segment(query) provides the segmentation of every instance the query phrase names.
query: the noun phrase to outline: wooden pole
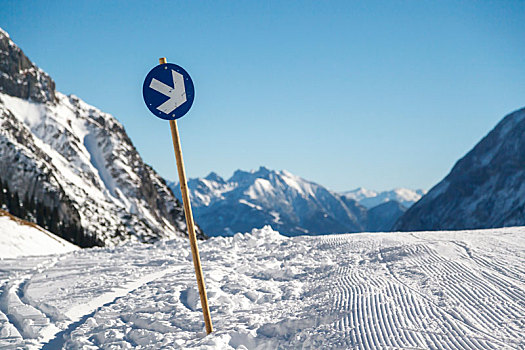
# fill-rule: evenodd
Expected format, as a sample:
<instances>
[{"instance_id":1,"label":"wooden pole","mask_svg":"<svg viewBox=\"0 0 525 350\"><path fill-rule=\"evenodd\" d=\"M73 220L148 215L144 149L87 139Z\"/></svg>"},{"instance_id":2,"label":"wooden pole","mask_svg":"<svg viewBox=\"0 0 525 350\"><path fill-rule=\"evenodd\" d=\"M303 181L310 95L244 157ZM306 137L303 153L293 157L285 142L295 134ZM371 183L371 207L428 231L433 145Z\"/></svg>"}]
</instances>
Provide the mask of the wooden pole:
<instances>
[{"instance_id":1,"label":"wooden pole","mask_svg":"<svg viewBox=\"0 0 525 350\"><path fill-rule=\"evenodd\" d=\"M192 255L201 302L206 330L207 334L213 333L213 328L208 303L207 295L205 287L198 248L194 222L191 207L182 153L179 134L176 120L169 120L170 125L174 149L177 165L178 173L186 220ZM166 58L159 58L159 64L167 64Z\"/></svg>"}]
</instances>

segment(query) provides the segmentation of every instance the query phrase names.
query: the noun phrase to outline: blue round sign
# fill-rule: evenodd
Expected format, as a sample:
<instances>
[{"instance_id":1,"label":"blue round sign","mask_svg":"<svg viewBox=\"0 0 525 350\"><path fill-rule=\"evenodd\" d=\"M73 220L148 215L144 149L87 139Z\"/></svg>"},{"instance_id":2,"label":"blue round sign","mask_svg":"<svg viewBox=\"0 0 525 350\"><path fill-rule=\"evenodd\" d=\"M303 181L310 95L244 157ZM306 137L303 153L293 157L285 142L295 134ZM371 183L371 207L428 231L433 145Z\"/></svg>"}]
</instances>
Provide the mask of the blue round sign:
<instances>
[{"instance_id":1,"label":"blue round sign","mask_svg":"<svg viewBox=\"0 0 525 350\"><path fill-rule=\"evenodd\" d=\"M162 119L169 120L174 120L180 118L186 114L192 106L194 99L194 86L191 78L187 72L181 67L175 64L169 63L156 66L152 69L145 78L143 85L143 97L147 107L154 115Z\"/></svg>"}]
</instances>

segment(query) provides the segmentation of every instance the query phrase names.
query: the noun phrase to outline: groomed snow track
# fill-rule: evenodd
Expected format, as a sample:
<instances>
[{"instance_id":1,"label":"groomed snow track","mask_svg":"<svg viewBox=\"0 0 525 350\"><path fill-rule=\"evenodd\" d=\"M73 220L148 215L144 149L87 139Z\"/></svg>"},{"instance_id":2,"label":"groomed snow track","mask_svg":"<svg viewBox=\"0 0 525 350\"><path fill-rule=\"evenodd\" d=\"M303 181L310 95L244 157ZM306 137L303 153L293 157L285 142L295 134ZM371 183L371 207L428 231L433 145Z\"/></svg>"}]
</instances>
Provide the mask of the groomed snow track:
<instances>
[{"instance_id":1,"label":"groomed snow track","mask_svg":"<svg viewBox=\"0 0 525 350\"><path fill-rule=\"evenodd\" d=\"M525 228L447 232L383 233L286 238L268 228L229 238L214 238L200 245L215 333L206 337L187 241L183 240L166 241L151 245L129 244L118 248L82 250L57 257L0 260L2 291L0 298L0 348L36 348L59 344L66 348L126 348L283 349L287 348L328 349L525 349Z\"/></svg>"},{"instance_id":2,"label":"groomed snow track","mask_svg":"<svg viewBox=\"0 0 525 350\"><path fill-rule=\"evenodd\" d=\"M459 249L454 257L450 255L456 245L464 249L460 244L438 240L425 241L423 233L413 237L422 243L397 245L387 239L379 242L372 252L367 253L361 261L338 269L336 279L327 281L327 293L333 301L331 312L341 314L341 318L334 324L332 337L341 339L336 347L367 349L390 348L417 349L488 349L517 348L524 345L524 308L523 271L517 280L508 281L509 276L518 277L512 265L503 267L501 263L488 264L481 251L463 255ZM343 249L348 252L358 252L359 248L352 245L348 237L337 236L323 240L335 250ZM450 249L448 256L440 255L431 245L437 245Z\"/></svg>"}]
</instances>

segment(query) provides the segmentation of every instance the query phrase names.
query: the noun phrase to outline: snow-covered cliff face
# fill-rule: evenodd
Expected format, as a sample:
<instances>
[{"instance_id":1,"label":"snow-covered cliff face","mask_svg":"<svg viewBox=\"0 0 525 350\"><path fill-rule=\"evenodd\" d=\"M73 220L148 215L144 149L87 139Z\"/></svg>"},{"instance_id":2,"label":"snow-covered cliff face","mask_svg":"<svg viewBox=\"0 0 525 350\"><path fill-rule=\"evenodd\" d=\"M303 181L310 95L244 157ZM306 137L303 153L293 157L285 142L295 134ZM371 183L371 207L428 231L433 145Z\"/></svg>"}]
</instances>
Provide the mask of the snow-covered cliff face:
<instances>
[{"instance_id":1,"label":"snow-covered cliff face","mask_svg":"<svg viewBox=\"0 0 525 350\"><path fill-rule=\"evenodd\" d=\"M351 198L331 191L318 184L305 180L286 171L274 171L262 167L256 171L236 171L232 177L226 181L213 172L203 179L191 179L188 184L196 218L208 235L227 235L269 225L286 235L317 234L371 231L388 231L392 225L404 212L406 208L394 200L385 205L381 205L369 210ZM177 184L171 183L174 192L180 199L180 190Z\"/></svg>"},{"instance_id":2,"label":"snow-covered cliff face","mask_svg":"<svg viewBox=\"0 0 525 350\"><path fill-rule=\"evenodd\" d=\"M395 225L395 230L411 231L416 230L431 230L485 228L525 225L525 107L508 115L464 157L458 161L450 173L425 196L405 213Z\"/></svg>"},{"instance_id":3,"label":"snow-covered cliff face","mask_svg":"<svg viewBox=\"0 0 525 350\"><path fill-rule=\"evenodd\" d=\"M47 224L71 241L83 245L101 244L112 245L127 241L149 242L164 237L182 236L185 225L182 207L164 181L154 170L143 162L121 124L113 117L84 102L75 96L66 96L54 90L54 83L48 75L31 63L19 48L13 43L5 32L0 31L0 175L1 183L20 198L21 204L33 208L33 212L27 215L36 221L40 208ZM202 237L200 229L198 235Z\"/></svg>"}]
</instances>

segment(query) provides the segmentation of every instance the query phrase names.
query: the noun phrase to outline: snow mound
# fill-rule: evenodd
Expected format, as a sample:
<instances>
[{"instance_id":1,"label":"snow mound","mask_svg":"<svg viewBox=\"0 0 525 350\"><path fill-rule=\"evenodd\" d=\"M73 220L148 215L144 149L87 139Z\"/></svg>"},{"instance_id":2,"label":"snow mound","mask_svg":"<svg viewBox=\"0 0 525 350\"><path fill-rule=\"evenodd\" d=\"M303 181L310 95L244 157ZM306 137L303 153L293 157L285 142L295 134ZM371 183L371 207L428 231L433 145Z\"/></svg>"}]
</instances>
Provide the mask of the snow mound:
<instances>
[{"instance_id":1,"label":"snow mound","mask_svg":"<svg viewBox=\"0 0 525 350\"><path fill-rule=\"evenodd\" d=\"M29 255L39 255L64 253L78 249L76 246L33 224L26 222L8 214L7 212L0 210L0 258L11 258Z\"/></svg>"},{"instance_id":2,"label":"snow mound","mask_svg":"<svg viewBox=\"0 0 525 350\"><path fill-rule=\"evenodd\" d=\"M285 238L277 231L273 230L269 224L260 229L254 229L249 233L241 234L243 233L238 233L234 235L233 240L235 242L243 241L248 242L253 245L258 245L264 242L273 241L279 241Z\"/></svg>"}]
</instances>

